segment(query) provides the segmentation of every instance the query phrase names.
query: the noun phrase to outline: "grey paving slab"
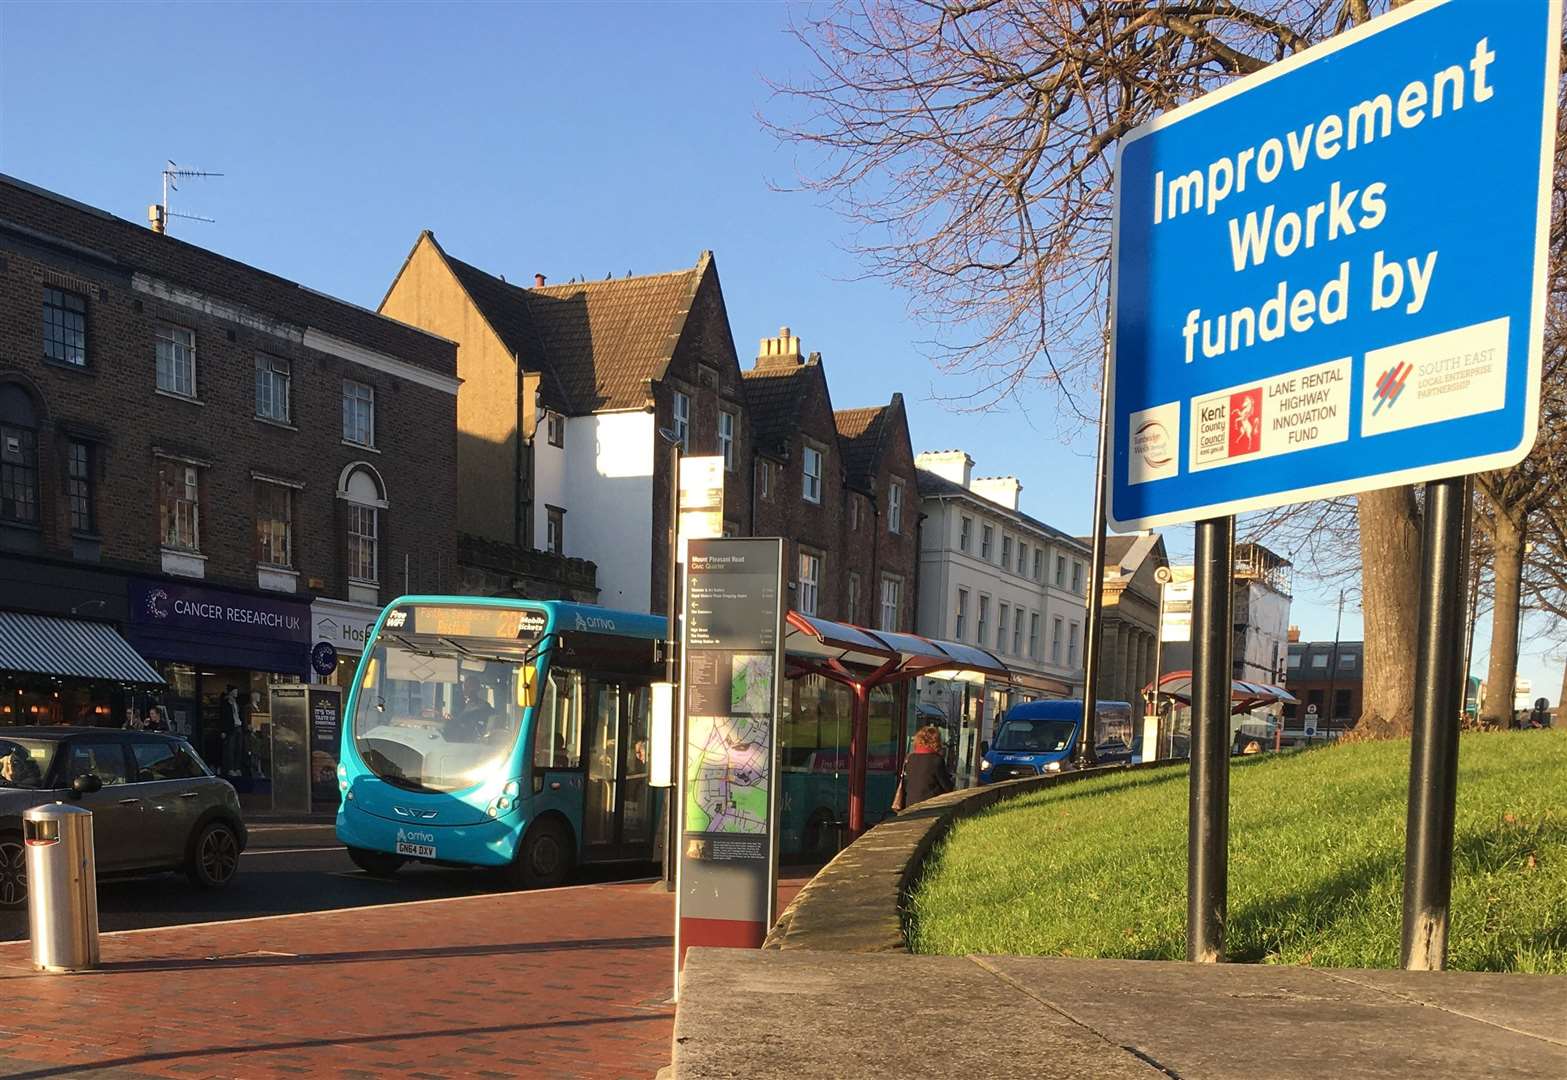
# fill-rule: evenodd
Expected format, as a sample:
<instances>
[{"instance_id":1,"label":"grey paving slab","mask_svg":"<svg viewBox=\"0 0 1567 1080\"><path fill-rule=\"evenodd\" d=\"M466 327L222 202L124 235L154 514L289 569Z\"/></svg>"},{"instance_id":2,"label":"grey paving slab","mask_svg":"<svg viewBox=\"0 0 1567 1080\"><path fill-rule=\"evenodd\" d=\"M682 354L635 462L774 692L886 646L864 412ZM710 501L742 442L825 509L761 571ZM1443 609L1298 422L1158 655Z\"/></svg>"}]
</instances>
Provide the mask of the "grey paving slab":
<instances>
[{"instance_id":1,"label":"grey paving slab","mask_svg":"<svg viewBox=\"0 0 1567 1080\"><path fill-rule=\"evenodd\" d=\"M802 950L776 951L693 949L688 954L674 1036L673 1075L681 1080L740 1077L750 1080L858 1077L950 1078L955 1076L1044 1079L1090 1077L1108 1080L1162 1080L1162 1073L1025 994L1015 992L1002 979L966 958L918 957L896 954L829 954Z\"/></svg>"},{"instance_id":2,"label":"grey paving slab","mask_svg":"<svg viewBox=\"0 0 1567 1080\"><path fill-rule=\"evenodd\" d=\"M1247 1080L1258 1077L1286 1080L1331 1076L1338 1080L1386 1080L1399 1077L1567 1078L1567 1045L1484 1018L1516 1017L1536 992L1567 996L1567 977L1532 983L1538 977L1439 973L1432 979L1407 979L1394 972L1344 972L1284 966L1218 965L1031 957L985 957L977 961L1009 980L1016 992L1032 996L1093 1029L1113 1044L1129 1047L1178 1077ZM1438 1002L1465 1004L1458 1011Z\"/></svg>"},{"instance_id":3,"label":"grey paving slab","mask_svg":"<svg viewBox=\"0 0 1567 1080\"><path fill-rule=\"evenodd\" d=\"M1567 1046L1567 979L1557 976L1482 973L1418 972L1317 969L1321 974L1404 995L1431 1005Z\"/></svg>"}]
</instances>

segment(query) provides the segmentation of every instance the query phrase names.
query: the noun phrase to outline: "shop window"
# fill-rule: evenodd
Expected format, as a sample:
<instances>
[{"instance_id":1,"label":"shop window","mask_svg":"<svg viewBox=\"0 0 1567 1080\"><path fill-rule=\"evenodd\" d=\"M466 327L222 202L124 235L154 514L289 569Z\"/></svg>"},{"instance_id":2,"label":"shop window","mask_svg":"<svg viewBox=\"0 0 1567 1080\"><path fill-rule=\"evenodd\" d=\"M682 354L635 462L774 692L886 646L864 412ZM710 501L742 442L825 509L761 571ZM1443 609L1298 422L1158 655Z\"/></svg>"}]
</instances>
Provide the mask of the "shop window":
<instances>
[{"instance_id":1,"label":"shop window","mask_svg":"<svg viewBox=\"0 0 1567 1080\"><path fill-rule=\"evenodd\" d=\"M158 459L159 474L161 543L164 548L178 551L200 552L200 470L196 465L171 459Z\"/></svg>"},{"instance_id":2,"label":"shop window","mask_svg":"<svg viewBox=\"0 0 1567 1080\"><path fill-rule=\"evenodd\" d=\"M67 444L67 492L69 503L71 528L74 533L96 533L95 508L93 485L94 446L88 442L72 439Z\"/></svg>"},{"instance_id":3,"label":"shop window","mask_svg":"<svg viewBox=\"0 0 1567 1080\"><path fill-rule=\"evenodd\" d=\"M371 448L375 447L375 396L373 387L351 380L343 380L343 440L348 443Z\"/></svg>"},{"instance_id":4,"label":"shop window","mask_svg":"<svg viewBox=\"0 0 1567 1080\"><path fill-rule=\"evenodd\" d=\"M159 323L156 330L156 385L160 391L194 399L197 395L196 380L196 354L193 330L169 324Z\"/></svg>"},{"instance_id":5,"label":"shop window","mask_svg":"<svg viewBox=\"0 0 1567 1080\"><path fill-rule=\"evenodd\" d=\"M255 358L255 375L256 413L257 417L285 424L290 422L291 363L288 359L259 354Z\"/></svg>"},{"instance_id":6,"label":"shop window","mask_svg":"<svg viewBox=\"0 0 1567 1080\"><path fill-rule=\"evenodd\" d=\"M39 521L36 414L31 397L21 386L14 383L0 384L0 522L34 525Z\"/></svg>"},{"instance_id":7,"label":"shop window","mask_svg":"<svg viewBox=\"0 0 1567 1080\"><path fill-rule=\"evenodd\" d=\"M256 485L258 545L258 562L268 566L287 568L292 567L292 488L280 484L258 481Z\"/></svg>"},{"instance_id":8,"label":"shop window","mask_svg":"<svg viewBox=\"0 0 1567 1080\"><path fill-rule=\"evenodd\" d=\"M77 367L85 367L87 363L86 339L86 299L78 294L55 288L45 288L43 298L43 338L45 359Z\"/></svg>"}]
</instances>

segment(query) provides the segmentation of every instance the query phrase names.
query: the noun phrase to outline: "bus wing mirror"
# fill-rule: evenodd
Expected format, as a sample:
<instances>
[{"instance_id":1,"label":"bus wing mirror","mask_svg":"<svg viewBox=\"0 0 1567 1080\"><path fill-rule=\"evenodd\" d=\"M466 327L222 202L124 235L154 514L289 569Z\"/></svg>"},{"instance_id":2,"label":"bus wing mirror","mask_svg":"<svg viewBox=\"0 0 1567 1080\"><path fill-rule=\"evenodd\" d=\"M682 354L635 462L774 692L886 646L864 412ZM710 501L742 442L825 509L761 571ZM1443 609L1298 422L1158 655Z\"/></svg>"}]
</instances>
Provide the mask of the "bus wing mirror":
<instances>
[{"instance_id":1,"label":"bus wing mirror","mask_svg":"<svg viewBox=\"0 0 1567 1080\"><path fill-rule=\"evenodd\" d=\"M516 683L516 702L519 708L525 709L530 708L536 703L537 692L537 666L532 662L519 665Z\"/></svg>"},{"instance_id":2,"label":"bus wing mirror","mask_svg":"<svg viewBox=\"0 0 1567 1080\"><path fill-rule=\"evenodd\" d=\"M376 683L380 661L379 657L372 657L366 666L363 680L360 686L365 689L371 688Z\"/></svg>"}]
</instances>

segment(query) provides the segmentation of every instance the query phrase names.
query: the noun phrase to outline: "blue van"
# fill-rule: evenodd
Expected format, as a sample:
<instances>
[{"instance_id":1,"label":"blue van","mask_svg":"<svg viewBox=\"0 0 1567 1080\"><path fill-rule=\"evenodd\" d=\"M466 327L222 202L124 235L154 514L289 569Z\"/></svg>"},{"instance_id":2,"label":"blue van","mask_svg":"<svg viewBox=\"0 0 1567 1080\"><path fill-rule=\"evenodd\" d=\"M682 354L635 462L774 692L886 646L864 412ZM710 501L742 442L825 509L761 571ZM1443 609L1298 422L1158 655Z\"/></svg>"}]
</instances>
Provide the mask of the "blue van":
<instances>
[{"instance_id":1,"label":"blue van","mask_svg":"<svg viewBox=\"0 0 1567 1080\"><path fill-rule=\"evenodd\" d=\"M1070 769L1081 725L1083 705L1082 700L1042 700L1015 705L1007 711L980 763L979 780L981 784L1033 776ZM1131 705L1125 702L1099 701L1097 705L1097 754L1101 761L1130 760L1135 752L1136 734L1133 730Z\"/></svg>"}]
</instances>

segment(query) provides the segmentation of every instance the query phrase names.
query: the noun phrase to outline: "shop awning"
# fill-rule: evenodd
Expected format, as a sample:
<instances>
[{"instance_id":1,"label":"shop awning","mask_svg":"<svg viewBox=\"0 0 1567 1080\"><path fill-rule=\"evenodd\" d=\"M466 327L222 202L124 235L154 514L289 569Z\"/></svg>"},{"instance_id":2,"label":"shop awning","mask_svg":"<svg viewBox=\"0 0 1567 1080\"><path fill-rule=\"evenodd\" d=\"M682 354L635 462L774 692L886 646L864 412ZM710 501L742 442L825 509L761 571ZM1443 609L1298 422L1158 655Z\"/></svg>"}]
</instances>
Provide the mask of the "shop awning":
<instances>
[{"instance_id":1,"label":"shop awning","mask_svg":"<svg viewBox=\"0 0 1567 1080\"><path fill-rule=\"evenodd\" d=\"M0 611L0 671L143 685L165 685L164 681L113 627L105 624L64 618Z\"/></svg>"}]
</instances>

